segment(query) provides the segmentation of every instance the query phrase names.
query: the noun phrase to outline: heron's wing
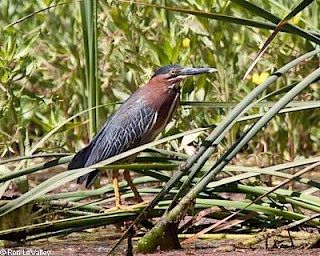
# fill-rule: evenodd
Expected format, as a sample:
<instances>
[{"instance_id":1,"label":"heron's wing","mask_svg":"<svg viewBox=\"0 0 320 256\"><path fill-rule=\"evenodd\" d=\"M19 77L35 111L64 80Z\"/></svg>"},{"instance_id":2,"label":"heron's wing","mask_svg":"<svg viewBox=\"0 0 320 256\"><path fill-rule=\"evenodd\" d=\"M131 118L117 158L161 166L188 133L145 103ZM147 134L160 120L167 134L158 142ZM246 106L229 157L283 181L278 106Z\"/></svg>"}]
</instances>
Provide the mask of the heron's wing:
<instances>
[{"instance_id":1,"label":"heron's wing","mask_svg":"<svg viewBox=\"0 0 320 256\"><path fill-rule=\"evenodd\" d=\"M72 169L84 167L87 167L108 158L130 149L135 146L139 145L143 142L155 123L157 118L157 113L152 109L146 106L142 100L138 100L134 102L127 101L123 104L104 125L91 142L83 149L76 154L69 164L68 169ZM82 176L78 179L78 183L83 183L84 180L88 178L86 187L91 187L97 175L97 171L94 171L86 175Z\"/></svg>"},{"instance_id":2,"label":"heron's wing","mask_svg":"<svg viewBox=\"0 0 320 256\"><path fill-rule=\"evenodd\" d=\"M119 109L103 127L95 137L93 141L88 145L91 149L86 162L84 166L89 166L110 157L128 150L140 144L145 138L154 124L157 116L156 112L140 104L140 105L130 108L123 108L126 110Z\"/></svg>"}]
</instances>

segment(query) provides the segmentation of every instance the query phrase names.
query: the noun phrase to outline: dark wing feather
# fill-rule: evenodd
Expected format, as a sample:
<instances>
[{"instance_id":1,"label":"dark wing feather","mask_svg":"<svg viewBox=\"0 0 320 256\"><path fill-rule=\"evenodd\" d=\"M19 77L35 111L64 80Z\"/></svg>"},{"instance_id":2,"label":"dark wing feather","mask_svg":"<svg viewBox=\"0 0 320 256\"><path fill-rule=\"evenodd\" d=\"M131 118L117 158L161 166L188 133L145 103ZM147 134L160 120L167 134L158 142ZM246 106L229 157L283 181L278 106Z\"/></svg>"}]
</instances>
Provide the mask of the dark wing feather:
<instances>
[{"instance_id":1,"label":"dark wing feather","mask_svg":"<svg viewBox=\"0 0 320 256\"><path fill-rule=\"evenodd\" d=\"M85 166L85 163L88 156L90 152L90 147L87 146L78 152L73 158L69 164L68 167L69 170L73 169L82 168Z\"/></svg>"},{"instance_id":2,"label":"dark wing feather","mask_svg":"<svg viewBox=\"0 0 320 256\"><path fill-rule=\"evenodd\" d=\"M70 163L68 169L87 167L113 156L128 150L145 142L145 138L147 137L155 122L158 114L152 109L146 106L142 99L134 100L134 97L132 97L122 105L104 125L102 129L97 134L86 148L77 153ZM86 175L82 176L78 179L78 183L81 183L88 178L86 187L90 188L97 176L97 171L94 171Z\"/></svg>"}]
</instances>

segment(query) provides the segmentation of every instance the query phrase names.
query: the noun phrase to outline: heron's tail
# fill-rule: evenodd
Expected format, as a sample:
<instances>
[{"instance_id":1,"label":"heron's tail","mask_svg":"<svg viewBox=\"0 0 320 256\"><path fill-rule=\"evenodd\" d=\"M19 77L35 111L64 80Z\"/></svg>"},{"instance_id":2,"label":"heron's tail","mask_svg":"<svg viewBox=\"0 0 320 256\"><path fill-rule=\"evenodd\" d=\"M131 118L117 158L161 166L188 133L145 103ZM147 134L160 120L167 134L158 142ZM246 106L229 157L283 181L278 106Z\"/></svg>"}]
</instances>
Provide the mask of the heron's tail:
<instances>
[{"instance_id":1,"label":"heron's tail","mask_svg":"<svg viewBox=\"0 0 320 256\"><path fill-rule=\"evenodd\" d=\"M95 170L91 172L78 178L77 183L80 184L82 184L87 178L86 187L87 189L91 188L95 181L98 175L98 171L96 170Z\"/></svg>"},{"instance_id":2,"label":"heron's tail","mask_svg":"<svg viewBox=\"0 0 320 256\"><path fill-rule=\"evenodd\" d=\"M71 161L68 166L68 170L76 169L85 167L86 162L89 155L91 151L91 147L87 146L81 150L75 155ZM90 188L93 184L97 177L98 172L99 171L95 170L78 178L77 183L80 184L82 184L87 178L86 188Z\"/></svg>"}]
</instances>

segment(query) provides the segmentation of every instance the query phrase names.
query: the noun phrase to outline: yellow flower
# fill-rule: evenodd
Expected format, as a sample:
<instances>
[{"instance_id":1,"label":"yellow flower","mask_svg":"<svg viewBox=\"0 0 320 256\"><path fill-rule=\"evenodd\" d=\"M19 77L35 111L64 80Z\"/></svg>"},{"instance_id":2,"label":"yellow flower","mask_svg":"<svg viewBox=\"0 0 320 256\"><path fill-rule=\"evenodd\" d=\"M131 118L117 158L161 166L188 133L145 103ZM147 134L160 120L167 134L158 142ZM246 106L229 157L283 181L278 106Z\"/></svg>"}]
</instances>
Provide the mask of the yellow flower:
<instances>
[{"instance_id":1,"label":"yellow flower","mask_svg":"<svg viewBox=\"0 0 320 256\"><path fill-rule=\"evenodd\" d=\"M261 74L255 73L253 74L252 78L252 82L257 85L261 84L261 83L269 77L269 73L267 72L262 72Z\"/></svg>"},{"instance_id":2,"label":"yellow flower","mask_svg":"<svg viewBox=\"0 0 320 256\"><path fill-rule=\"evenodd\" d=\"M263 82L269 77L269 73L267 72L263 72L260 74L260 78L261 84Z\"/></svg>"},{"instance_id":3,"label":"yellow flower","mask_svg":"<svg viewBox=\"0 0 320 256\"><path fill-rule=\"evenodd\" d=\"M190 39L188 38L184 38L182 42L183 49L184 48L189 48L190 44Z\"/></svg>"},{"instance_id":4,"label":"yellow flower","mask_svg":"<svg viewBox=\"0 0 320 256\"><path fill-rule=\"evenodd\" d=\"M299 15L295 16L292 20L292 22L295 26L296 25L300 22L300 17L299 16L301 15L297 16Z\"/></svg>"},{"instance_id":5,"label":"yellow flower","mask_svg":"<svg viewBox=\"0 0 320 256\"><path fill-rule=\"evenodd\" d=\"M257 85L260 84L260 77L258 73L254 73L252 77L252 82Z\"/></svg>"}]
</instances>

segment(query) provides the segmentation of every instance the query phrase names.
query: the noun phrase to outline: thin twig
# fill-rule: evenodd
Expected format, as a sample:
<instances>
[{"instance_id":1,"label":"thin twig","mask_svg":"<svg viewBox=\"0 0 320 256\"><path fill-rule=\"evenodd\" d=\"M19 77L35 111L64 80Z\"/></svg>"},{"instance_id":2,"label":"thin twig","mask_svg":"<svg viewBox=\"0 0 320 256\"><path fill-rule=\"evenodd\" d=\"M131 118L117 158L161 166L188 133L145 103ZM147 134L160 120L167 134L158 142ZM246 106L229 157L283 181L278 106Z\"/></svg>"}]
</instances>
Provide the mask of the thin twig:
<instances>
[{"instance_id":1,"label":"thin twig","mask_svg":"<svg viewBox=\"0 0 320 256\"><path fill-rule=\"evenodd\" d=\"M72 1L68 1L52 5L42 9L36 11L21 18L12 22L6 26L5 26L3 30L5 30L10 27L15 25L26 20L31 17L35 16L37 14L48 10L52 8L67 4L71 3L75 1L83 1L81 0L76 0Z\"/></svg>"}]
</instances>

